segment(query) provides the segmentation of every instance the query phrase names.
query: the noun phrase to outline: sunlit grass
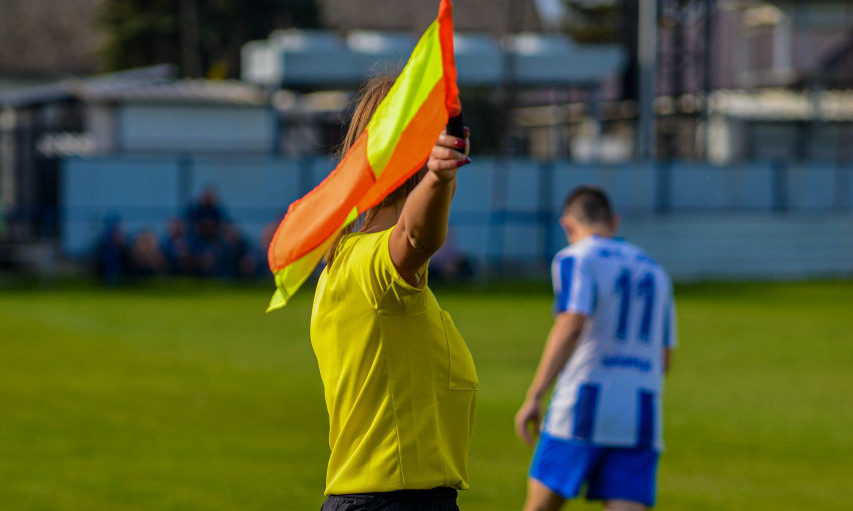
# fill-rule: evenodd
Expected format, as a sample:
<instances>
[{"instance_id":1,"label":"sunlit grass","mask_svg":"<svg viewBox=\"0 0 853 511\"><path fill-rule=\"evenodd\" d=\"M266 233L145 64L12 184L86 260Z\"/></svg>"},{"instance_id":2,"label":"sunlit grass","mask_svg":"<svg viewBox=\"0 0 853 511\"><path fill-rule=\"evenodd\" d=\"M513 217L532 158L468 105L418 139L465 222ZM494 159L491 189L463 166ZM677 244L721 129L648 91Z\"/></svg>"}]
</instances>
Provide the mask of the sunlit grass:
<instances>
[{"instance_id":1,"label":"sunlit grass","mask_svg":"<svg viewBox=\"0 0 853 511\"><path fill-rule=\"evenodd\" d=\"M307 336L311 292L301 293L289 307L270 315L263 314L271 288L167 285L108 291L84 286L49 291L0 290L0 510L311 510L320 508L327 457L327 422L319 377ZM661 461L658 510L847 510L853 508L853 409L848 394L853 385L853 282L696 285L677 289L681 341L666 388L666 450ZM437 289L436 294L470 344L478 365L481 387L470 469L472 490L460 496L462 511L518 509L522 501L530 450L513 436L512 418L535 368L551 319L547 284L521 287L492 287L477 290ZM600 505L572 504L572 509L600 509Z\"/></svg>"}]
</instances>

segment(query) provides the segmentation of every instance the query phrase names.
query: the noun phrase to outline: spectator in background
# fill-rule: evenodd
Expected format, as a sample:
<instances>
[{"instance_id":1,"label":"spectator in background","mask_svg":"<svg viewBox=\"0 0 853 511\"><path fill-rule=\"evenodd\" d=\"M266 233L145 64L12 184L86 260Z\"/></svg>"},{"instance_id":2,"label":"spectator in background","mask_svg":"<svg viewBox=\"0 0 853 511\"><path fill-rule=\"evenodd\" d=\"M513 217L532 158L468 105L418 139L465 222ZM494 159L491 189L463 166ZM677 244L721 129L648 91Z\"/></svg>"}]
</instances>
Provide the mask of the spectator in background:
<instances>
[{"instance_id":1,"label":"spectator in background","mask_svg":"<svg viewBox=\"0 0 853 511\"><path fill-rule=\"evenodd\" d=\"M248 276L244 272L245 259L250 256L250 248L243 234L235 224L229 223L224 223L221 227L221 233L216 243L217 275L223 277L227 277L231 278L236 277L242 278Z\"/></svg>"},{"instance_id":2,"label":"spectator in background","mask_svg":"<svg viewBox=\"0 0 853 511\"><path fill-rule=\"evenodd\" d=\"M186 219L177 217L168 221L165 234L159 239L150 228L142 229L132 240L126 237L117 215L108 216L104 222L104 228L98 242L96 253L98 273L110 284L118 283L124 275L145 277L169 274L207 277L212 276L228 279L248 279L267 275L266 250L276 226L272 223L263 230L260 248L253 246L236 224L230 222L213 189L208 187L196 202L186 209Z\"/></svg>"},{"instance_id":3,"label":"spectator in background","mask_svg":"<svg viewBox=\"0 0 853 511\"><path fill-rule=\"evenodd\" d=\"M228 222L225 212L220 203L218 196L213 188L208 187L202 193L198 202L190 206L188 213L188 219L193 235L208 243L213 241L221 234L221 230L224 223Z\"/></svg>"},{"instance_id":4,"label":"spectator in background","mask_svg":"<svg viewBox=\"0 0 853 511\"><path fill-rule=\"evenodd\" d=\"M130 270L133 275L147 277L167 274L169 268L167 261L162 252L159 241L153 232L148 229L143 229L134 238L131 244L129 257L130 263Z\"/></svg>"},{"instance_id":5,"label":"spectator in background","mask_svg":"<svg viewBox=\"0 0 853 511\"><path fill-rule=\"evenodd\" d=\"M270 222L264 226L261 232L258 246L250 246L248 251L241 261L240 268L241 277L252 278L265 277L269 276L269 268L267 255L267 251L272 239L278 224L277 222Z\"/></svg>"},{"instance_id":6,"label":"spectator in background","mask_svg":"<svg viewBox=\"0 0 853 511\"><path fill-rule=\"evenodd\" d=\"M191 249L189 239L186 230L186 225L184 220L180 218L173 218L168 222L165 236L163 238L161 244L161 249L172 274L183 274L188 275L194 273L196 265L194 256Z\"/></svg>"},{"instance_id":7,"label":"spectator in background","mask_svg":"<svg viewBox=\"0 0 853 511\"><path fill-rule=\"evenodd\" d=\"M104 221L103 228L95 250L96 260L96 273L103 278L104 282L109 285L114 285L119 283L125 273L127 265L127 245L120 217L114 214L108 214Z\"/></svg>"},{"instance_id":8,"label":"spectator in background","mask_svg":"<svg viewBox=\"0 0 853 511\"><path fill-rule=\"evenodd\" d=\"M213 188L208 187L202 193L198 201L189 207L187 213L187 222L190 228L189 236L190 248L195 261L194 273L203 276L214 276L220 268L218 262L218 258L221 248L223 233L223 227L228 221L226 213L220 204L219 198Z\"/></svg>"}]
</instances>

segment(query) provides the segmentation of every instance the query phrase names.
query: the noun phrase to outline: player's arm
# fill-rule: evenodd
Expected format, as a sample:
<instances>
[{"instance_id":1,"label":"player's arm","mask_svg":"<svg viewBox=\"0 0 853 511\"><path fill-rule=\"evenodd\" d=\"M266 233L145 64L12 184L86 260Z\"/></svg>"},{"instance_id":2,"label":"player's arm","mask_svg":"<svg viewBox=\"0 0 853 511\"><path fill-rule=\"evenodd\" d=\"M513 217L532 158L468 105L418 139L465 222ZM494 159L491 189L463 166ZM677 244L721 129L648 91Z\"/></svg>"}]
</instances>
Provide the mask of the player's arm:
<instances>
[{"instance_id":1,"label":"player's arm","mask_svg":"<svg viewBox=\"0 0 853 511\"><path fill-rule=\"evenodd\" d=\"M538 432L541 419L541 400L569 359L580 336L587 318L585 315L572 312L563 312L558 314L548 336L544 350L538 367L524 403L516 415L515 420L516 432L526 443L530 444L534 441L530 431Z\"/></svg>"},{"instance_id":2,"label":"player's arm","mask_svg":"<svg viewBox=\"0 0 853 511\"><path fill-rule=\"evenodd\" d=\"M663 374L667 374L669 370L671 364L672 350L670 347L664 347L662 351L662 366Z\"/></svg>"},{"instance_id":3,"label":"player's arm","mask_svg":"<svg viewBox=\"0 0 853 511\"><path fill-rule=\"evenodd\" d=\"M409 195L404 205L397 224L390 237L389 248L391 259L401 276L412 285L418 285L416 275L433 254L442 246L446 237L450 206L457 184L456 175L458 168L470 161L464 153L467 144L465 140L442 133L432 150L427 165L428 171L417 186Z\"/></svg>"}]
</instances>

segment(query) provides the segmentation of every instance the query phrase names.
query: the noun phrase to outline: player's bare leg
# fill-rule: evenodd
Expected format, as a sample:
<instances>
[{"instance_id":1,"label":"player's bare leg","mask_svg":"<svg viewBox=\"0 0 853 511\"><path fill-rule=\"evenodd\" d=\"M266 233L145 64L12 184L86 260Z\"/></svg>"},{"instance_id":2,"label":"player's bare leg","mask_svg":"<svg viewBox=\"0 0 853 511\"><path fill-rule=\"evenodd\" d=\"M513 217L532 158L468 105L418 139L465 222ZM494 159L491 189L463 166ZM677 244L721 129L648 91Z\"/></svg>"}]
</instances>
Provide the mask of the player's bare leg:
<instances>
[{"instance_id":1,"label":"player's bare leg","mask_svg":"<svg viewBox=\"0 0 853 511\"><path fill-rule=\"evenodd\" d=\"M646 511L647 507L641 503L630 501L613 499L605 501L605 511Z\"/></svg>"},{"instance_id":2,"label":"player's bare leg","mask_svg":"<svg viewBox=\"0 0 853 511\"><path fill-rule=\"evenodd\" d=\"M536 479L532 478L528 478L528 487L526 499L524 506L524 511L558 511L565 501L563 497L556 493Z\"/></svg>"}]
</instances>

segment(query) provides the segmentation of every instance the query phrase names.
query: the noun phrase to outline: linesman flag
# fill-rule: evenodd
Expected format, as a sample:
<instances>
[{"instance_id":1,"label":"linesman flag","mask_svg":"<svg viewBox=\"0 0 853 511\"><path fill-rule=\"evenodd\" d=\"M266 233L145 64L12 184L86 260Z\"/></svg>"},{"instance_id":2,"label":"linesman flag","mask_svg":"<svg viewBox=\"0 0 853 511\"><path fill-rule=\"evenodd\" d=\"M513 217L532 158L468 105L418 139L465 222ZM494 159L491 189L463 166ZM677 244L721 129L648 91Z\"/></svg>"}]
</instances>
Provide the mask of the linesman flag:
<instances>
[{"instance_id":1,"label":"linesman flag","mask_svg":"<svg viewBox=\"0 0 853 511\"><path fill-rule=\"evenodd\" d=\"M437 138L450 118L461 114L453 48L452 4L450 0L441 0L437 19L430 25L417 44L405 67L371 118L366 128L329 176L308 194L290 205L269 246L268 259L277 287L267 312L284 307L317 265L339 231L357 219L359 215L377 204L424 165Z\"/></svg>"}]
</instances>

